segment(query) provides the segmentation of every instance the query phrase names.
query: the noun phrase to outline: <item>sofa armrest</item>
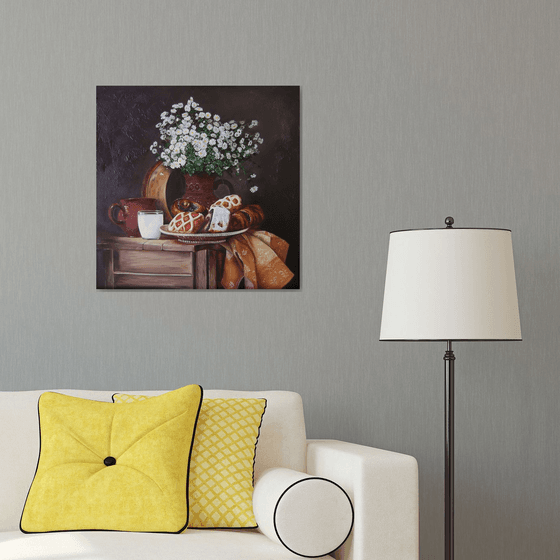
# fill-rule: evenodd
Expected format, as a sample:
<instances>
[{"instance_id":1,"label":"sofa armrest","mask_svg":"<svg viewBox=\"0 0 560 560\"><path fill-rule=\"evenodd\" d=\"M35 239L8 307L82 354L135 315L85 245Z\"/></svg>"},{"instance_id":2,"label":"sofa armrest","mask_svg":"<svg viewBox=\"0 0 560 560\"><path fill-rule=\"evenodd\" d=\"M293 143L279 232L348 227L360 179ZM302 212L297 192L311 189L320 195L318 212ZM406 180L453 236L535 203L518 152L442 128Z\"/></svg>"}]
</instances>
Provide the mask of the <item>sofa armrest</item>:
<instances>
[{"instance_id":1,"label":"sofa armrest","mask_svg":"<svg viewBox=\"0 0 560 560\"><path fill-rule=\"evenodd\" d=\"M419 560L419 524L418 469L416 460L411 456L355 444L332 440L308 440L307 451L307 469L309 474L330 479L346 490L354 505L354 527L349 539L334 555L340 560Z\"/></svg>"}]
</instances>

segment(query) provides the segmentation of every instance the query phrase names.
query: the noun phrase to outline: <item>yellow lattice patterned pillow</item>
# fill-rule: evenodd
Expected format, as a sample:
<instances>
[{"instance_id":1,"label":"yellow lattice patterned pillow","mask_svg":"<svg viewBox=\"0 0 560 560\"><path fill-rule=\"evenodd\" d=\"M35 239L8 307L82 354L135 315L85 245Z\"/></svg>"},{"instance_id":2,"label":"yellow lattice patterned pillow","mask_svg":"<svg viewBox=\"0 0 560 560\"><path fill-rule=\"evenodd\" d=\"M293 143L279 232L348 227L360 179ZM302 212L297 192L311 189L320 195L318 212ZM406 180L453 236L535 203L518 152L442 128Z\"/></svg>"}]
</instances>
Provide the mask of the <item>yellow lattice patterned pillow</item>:
<instances>
[{"instance_id":1,"label":"yellow lattice patterned pillow","mask_svg":"<svg viewBox=\"0 0 560 560\"><path fill-rule=\"evenodd\" d=\"M255 528L257 524L253 512L252 503L255 451L261 423L266 406L266 399L248 398L227 398L225 399L203 399L196 430L191 459L189 481L189 528ZM114 403L129 403L141 401L150 398L140 395L129 395L116 393L113 397Z\"/></svg>"}]
</instances>

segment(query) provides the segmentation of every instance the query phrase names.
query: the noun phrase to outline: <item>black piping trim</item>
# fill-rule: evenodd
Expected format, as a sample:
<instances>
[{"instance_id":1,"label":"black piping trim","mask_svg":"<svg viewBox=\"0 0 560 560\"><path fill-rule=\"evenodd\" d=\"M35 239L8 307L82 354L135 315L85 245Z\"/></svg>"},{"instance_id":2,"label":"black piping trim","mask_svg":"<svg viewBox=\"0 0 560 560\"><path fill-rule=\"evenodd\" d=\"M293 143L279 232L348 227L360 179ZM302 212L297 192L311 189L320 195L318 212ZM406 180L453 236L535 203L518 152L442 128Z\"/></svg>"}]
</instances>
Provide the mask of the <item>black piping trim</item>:
<instances>
[{"instance_id":1,"label":"black piping trim","mask_svg":"<svg viewBox=\"0 0 560 560\"><path fill-rule=\"evenodd\" d=\"M345 543L352 531L354 523L354 510L352 502L346 491L340 485L333 481L322 477L311 476L311 477L304 478L293 483L284 490L278 499L274 508L273 516L273 520L275 532L282 545L291 552L305 558L318 558L323 556L330 555L333 553ZM281 538L277 528L276 520L277 508L284 495L297 484L307 481L308 480L323 480L337 486L346 496L350 505L352 514L350 528L348 533L341 543L334 549L329 552L322 553L317 555L304 555L290 548Z\"/></svg>"},{"instance_id":2,"label":"black piping trim","mask_svg":"<svg viewBox=\"0 0 560 560\"><path fill-rule=\"evenodd\" d=\"M24 503L24 507L21 514L20 518L19 527L21 532L25 534L32 534L26 531L22 528L22 520L25 509L31 488L35 479L38 469L41 452L42 439L41 436L41 421L40 414L39 405L41 398L45 393L42 393L39 397L37 404L38 425L39 429L39 452L35 472Z\"/></svg>"},{"instance_id":3,"label":"black piping trim","mask_svg":"<svg viewBox=\"0 0 560 560\"><path fill-rule=\"evenodd\" d=\"M418 231L434 231L441 230L439 231L447 230L451 231L466 230L479 230L502 231L508 231L511 233L511 229L501 228L481 228L473 227L469 228L469 227L464 228L448 227L443 228L424 228L410 229L396 230L389 232L391 233L407 232Z\"/></svg>"},{"instance_id":4,"label":"black piping trim","mask_svg":"<svg viewBox=\"0 0 560 560\"><path fill-rule=\"evenodd\" d=\"M198 423L199 415L201 410L203 399L203 388L199 385L198 385L201 391L199 403L197 412L193 427L193 430L191 436L191 443L190 447L188 460L187 465L186 488L185 488L187 515L186 523L183 528L176 533L181 533L187 529L189 520L190 513L189 494L189 489L190 467L195 436Z\"/></svg>"},{"instance_id":5,"label":"black piping trim","mask_svg":"<svg viewBox=\"0 0 560 560\"><path fill-rule=\"evenodd\" d=\"M190 509L189 508L189 499L188 495L190 468L190 463L191 459L195 433L203 399L203 390L202 386L198 385L201 390L198 408L193 428L193 432L191 436L191 445L189 453L186 481L186 506L187 517L185 525L177 531L121 531L113 529L86 529L64 530L40 531L25 531L22 527L22 521L23 515L29 494L37 473L41 454L41 445L42 441L41 434L41 425L39 407L40 399L45 393L40 394L37 406L39 421L39 455L35 472L30 488L27 494L20 520L19 527L21 532L25 534L65 533L79 532L83 531L92 532L97 532L101 531L108 532L132 532L162 534L177 534L181 533L186 529L188 525ZM54 394L63 394L54 392Z\"/></svg>"},{"instance_id":6,"label":"black piping trim","mask_svg":"<svg viewBox=\"0 0 560 560\"><path fill-rule=\"evenodd\" d=\"M264 407L261 416L256 439L254 448L253 457L253 462L252 483L254 489L254 481L255 465L257 449L257 445L260 437L262 424L264 416L266 411L267 405L267 401L266 397L261 399L264 400Z\"/></svg>"},{"instance_id":7,"label":"black piping trim","mask_svg":"<svg viewBox=\"0 0 560 560\"><path fill-rule=\"evenodd\" d=\"M254 529L258 529L258 525L253 526L239 527L231 526L233 527L189 527L186 529L190 530L213 531L226 531L231 530L240 531Z\"/></svg>"},{"instance_id":8,"label":"black piping trim","mask_svg":"<svg viewBox=\"0 0 560 560\"><path fill-rule=\"evenodd\" d=\"M380 337L379 341L384 342L446 342L451 340L447 338L437 339L381 339ZM513 341L522 341L522 338L516 338L514 339L451 339L452 342L490 342Z\"/></svg>"}]
</instances>

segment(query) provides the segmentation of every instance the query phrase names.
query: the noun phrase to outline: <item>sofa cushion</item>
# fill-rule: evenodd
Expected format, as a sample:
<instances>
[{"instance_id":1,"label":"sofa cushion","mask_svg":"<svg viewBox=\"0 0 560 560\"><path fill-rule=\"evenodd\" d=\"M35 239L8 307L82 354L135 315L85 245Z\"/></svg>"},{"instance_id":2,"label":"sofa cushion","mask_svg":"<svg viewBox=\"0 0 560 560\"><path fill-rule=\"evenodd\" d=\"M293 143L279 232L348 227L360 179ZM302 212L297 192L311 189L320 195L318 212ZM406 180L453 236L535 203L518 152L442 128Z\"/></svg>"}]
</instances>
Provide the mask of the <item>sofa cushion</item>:
<instances>
[{"instance_id":1,"label":"sofa cushion","mask_svg":"<svg viewBox=\"0 0 560 560\"><path fill-rule=\"evenodd\" d=\"M37 411L37 401L43 390L34 391L0 391L0 456L9 457L9 461L3 461L0 483L0 531L19 531L19 523L25 500L36 469L39 450L39 431ZM306 439L302 400L297 393L282 391L248 391L204 390L204 398L266 398L267 406L260 432L255 461L255 481L266 468L277 466L306 471ZM117 387L110 391L92 391L68 389L55 391L65 394L87 399L110 402L113 394L121 388ZM118 392L145 394L149 396L161 395L164 391L145 391L132 388Z\"/></svg>"},{"instance_id":2,"label":"sofa cushion","mask_svg":"<svg viewBox=\"0 0 560 560\"><path fill-rule=\"evenodd\" d=\"M254 495L254 511L261 531L270 538L284 545L288 550L305 557L316 557L332 553L342 545L350 535L353 526L354 514L352 502L344 489L333 481L284 468L271 468L263 474L256 485Z\"/></svg>"},{"instance_id":3,"label":"sofa cushion","mask_svg":"<svg viewBox=\"0 0 560 560\"><path fill-rule=\"evenodd\" d=\"M253 528L257 526L252 507L252 499L254 479L254 459L259 432L266 406L266 399L203 399L195 435L191 459L189 481L189 505L190 511L188 528ZM151 397L118 393L113 396L114 403L125 403L140 402Z\"/></svg>"},{"instance_id":4,"label":"sofa cushion","mask_svg":"<svg viewBox=\"0 0 560 560\"><path fill-rule=\"evenodd\" d=\"M190 457L195 428L202 400L202 388L197 385L191 385L140 403L120 406L49 392L42 394L39 400L39 417L41 448L37 470L26 501L20 525L23 532L38 532L88 530L180 532L186 527L188 520L187 492Z\"/></svg>"},{"instance_id":5,"label":"sofa cushion","mask_svg":"<svg viewBox=\"0 0 560 560\"><path fill-rule=\"evenodd\" d=\"M0 532L0 558L14 560L221 560L291 560L302 559L256 530L231 530L211 531L187 529L185 533L173 535L150 533L100 532L68 532L25 535L19 532Z\"/></svg>"}]
</instances>

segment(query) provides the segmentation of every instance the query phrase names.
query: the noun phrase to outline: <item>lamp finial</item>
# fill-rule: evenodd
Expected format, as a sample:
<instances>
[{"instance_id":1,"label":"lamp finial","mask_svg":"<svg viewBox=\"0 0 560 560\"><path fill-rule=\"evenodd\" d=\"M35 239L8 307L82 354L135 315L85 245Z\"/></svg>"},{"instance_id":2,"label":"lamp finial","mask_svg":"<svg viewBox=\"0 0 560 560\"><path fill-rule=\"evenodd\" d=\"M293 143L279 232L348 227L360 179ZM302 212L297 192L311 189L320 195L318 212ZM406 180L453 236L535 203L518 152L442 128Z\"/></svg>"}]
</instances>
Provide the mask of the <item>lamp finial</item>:
<instances>
[{"instance_id":1,"label":"lamp finial","mask_svg":"<svg viewBox=\"0 0 560 560\"><path fill-rule=\"evenodd\" d=\"M447 228L452 228L454 221L453 217L450 217L450 216L446 218L445 221Z\"/></svg>"}]
</instances>

